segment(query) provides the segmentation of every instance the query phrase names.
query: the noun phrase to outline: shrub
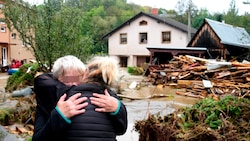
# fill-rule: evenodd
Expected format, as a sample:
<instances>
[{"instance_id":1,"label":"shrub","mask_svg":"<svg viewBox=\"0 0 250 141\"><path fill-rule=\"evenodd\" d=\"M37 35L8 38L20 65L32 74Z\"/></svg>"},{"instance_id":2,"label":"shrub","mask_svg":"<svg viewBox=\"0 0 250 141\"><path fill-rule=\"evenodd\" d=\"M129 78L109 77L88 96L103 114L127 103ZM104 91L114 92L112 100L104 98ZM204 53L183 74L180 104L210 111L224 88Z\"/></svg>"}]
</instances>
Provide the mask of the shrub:
<instances>
[{"instance_id":1,"label":"shrub","mask_svg":"<svg viewBox=\"0 0 250 141\"><path fill-rule=\"evenodd\" d=\"M37 72L38 66L39 65L35 63L31 63L29 64L25 64L21 66L17 72L12 74L7 80L7 83L5 89L6 92L12 92L12 91L27 87L28 86L33 86L34 81L34 77Z\"/></svg>"},{"instance_id":2,"label":"shrub","mask_svg":"<svg viewBox=\"0 0 250 141\"><path fill-rule=\"evenodd\" d=\"M132 74L133 75L142 75L144 73L144 69L142 67L138 67L134 66L135 67L128 67L127 70L128 68L128 73Z\"/></svg>"}]
</instances>

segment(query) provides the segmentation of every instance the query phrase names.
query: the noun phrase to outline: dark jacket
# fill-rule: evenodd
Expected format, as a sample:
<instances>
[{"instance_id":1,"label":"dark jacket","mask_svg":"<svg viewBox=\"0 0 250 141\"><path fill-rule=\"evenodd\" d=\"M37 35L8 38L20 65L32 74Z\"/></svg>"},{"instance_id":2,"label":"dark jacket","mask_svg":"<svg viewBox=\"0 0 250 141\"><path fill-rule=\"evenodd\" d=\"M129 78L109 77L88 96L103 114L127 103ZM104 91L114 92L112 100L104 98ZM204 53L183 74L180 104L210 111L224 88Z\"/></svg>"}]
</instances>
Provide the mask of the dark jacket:
<instances>
[{"instance_id":1,"label":"dark jacket","mask_svg":"<svg viewBox=\"0 0 250 141\"><path fill-rule=\"evenodd\" d=\"M57 80L53 79L52 74L43 74L41 75L36 77L34 81L34 91L36 95L36 98L37 104L35 117L34 132L32 139L32 141L63 141L66 139L65 130L69 124L67 123L55 109L57 103L60 97L65 93L66 93L69 88L65 85Z\"/></svg>"},{"instance_id":2,"label":"dark jacket","mask_svg":"<svg viewBox=\"0 0 250 141\"><path fill-rule=\"evenodd\" d=\"M95 111L96 106L91 104L89 100L89 97L91 97L93 93L97 93L102 94L104 93L105 87L97 84L85 83L86 84L81 84L72 88L71 89L68 93L69 97L78 92L81 92L83 97L84 96L88 97L88 101L89 105L86 108L86 112L84 113L71 118L72 123L69 126L67 134L67 141L116 141L116 135L121 135L125 133L127 129L127 112L124 104L121 101L121 106L119 112L115 115L111 115L110 113L98 112ZM108 90L109 94L114 97L118 99L117 95L112 91Z\"/></svg>"}]
</instances>

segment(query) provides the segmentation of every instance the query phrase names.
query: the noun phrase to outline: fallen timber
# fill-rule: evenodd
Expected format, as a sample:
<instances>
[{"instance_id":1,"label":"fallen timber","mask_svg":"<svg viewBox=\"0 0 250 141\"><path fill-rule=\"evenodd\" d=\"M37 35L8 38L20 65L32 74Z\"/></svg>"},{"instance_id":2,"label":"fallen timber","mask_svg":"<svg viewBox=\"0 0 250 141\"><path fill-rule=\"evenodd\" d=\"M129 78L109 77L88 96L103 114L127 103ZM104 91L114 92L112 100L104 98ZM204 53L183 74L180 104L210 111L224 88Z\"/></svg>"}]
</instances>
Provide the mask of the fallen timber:
<instances>
[{"instance_id":1,"label":"fallen timber","mask_svg":"<svg viewBox=\"0 0 250 141\"><path fill-rule=\"evenodd\" d=\"M250 62L245 63L235 62L237 61L232 62L218 61L201 58L188 55L184 56L180 56L175 56L168 64L152 65L149 66L147 72L147 76L150 82L154 85L167 85L171 84L176 83L178 88L185 88L187 92L177 92L176 94L188 96L192 97L203 98L210 96L215 99L219 99L225 95L231 95L241 97L250 97ZM210 87L205 87L203 80L207 80L211 83Z\"/></svg>"},{"instance_id":2,"label":"fallen timber","mask_svg":"<svg viewBox=\"0 0 250 141\"><path fill-rule=\"evenodd\" d=\"M169 95L161 94L154 94L144 97L137 97L120 94L117 94L118 97L123 98L129 99L132 100L138 100L149 99L154 98L165 97L169 97Z\"/></svg>"}]
</instances>

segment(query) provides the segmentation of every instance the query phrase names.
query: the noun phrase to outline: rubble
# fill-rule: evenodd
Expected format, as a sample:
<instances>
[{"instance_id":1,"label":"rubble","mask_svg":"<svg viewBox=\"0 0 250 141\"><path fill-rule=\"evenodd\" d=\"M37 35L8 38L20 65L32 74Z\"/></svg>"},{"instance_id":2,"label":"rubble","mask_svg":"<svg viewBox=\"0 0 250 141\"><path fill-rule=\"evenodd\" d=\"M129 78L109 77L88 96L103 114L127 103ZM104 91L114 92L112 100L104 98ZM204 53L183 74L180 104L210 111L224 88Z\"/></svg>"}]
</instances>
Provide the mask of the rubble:
<instances>
[{"instance_id":1,"label":"rubble","mask_svg":"<svg viewBox=\"0 0 250 141\"><path fill-rule=\"evenodd\" d=\"M177 92L176 94L200 98L204 98L210 96L214 98L214 99L218 99L224 96L229 94L234 96L243 97L250 97L250 62L246 61L240 62L235 61L231 62L212 60L196 57L188 55L181 55L179 56L175 56L168 64L150 65L145 73L153 85L172 85L176 86L180 88L185 88L187 92ZM205 86L204 80L212 85L209 87Z\"/></svg>"}]
</instances>

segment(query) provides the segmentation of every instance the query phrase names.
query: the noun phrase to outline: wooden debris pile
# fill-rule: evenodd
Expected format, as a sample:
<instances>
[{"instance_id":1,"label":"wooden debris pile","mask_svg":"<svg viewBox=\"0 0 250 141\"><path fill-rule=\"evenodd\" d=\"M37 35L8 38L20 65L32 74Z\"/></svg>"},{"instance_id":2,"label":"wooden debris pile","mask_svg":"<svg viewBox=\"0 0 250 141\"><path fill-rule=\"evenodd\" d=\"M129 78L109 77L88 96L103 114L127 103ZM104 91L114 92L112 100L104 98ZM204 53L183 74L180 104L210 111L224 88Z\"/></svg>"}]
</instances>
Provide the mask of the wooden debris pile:
<instances>
[{"instance_id":1,"label":"wooden debris pile","mask_svg":"<svg viewBox=\"0 0 250 141\"><path fill-rule=\"evenodd\" d=\"M150 82L154 85L160 85L158 84L167 85L175 85L182 88L186 88L186 92L177 92L177 94L194 97L203 98L208 96L212 96L213 98L218 99L225 94L229 94L240 97L250 96L250 62L225 62L205 59L192 56L186 55L184 56L176 56L167 64L153 65L148 67L148 77Z\"/></svg>"}]
</instances>

